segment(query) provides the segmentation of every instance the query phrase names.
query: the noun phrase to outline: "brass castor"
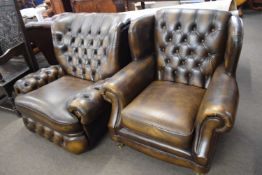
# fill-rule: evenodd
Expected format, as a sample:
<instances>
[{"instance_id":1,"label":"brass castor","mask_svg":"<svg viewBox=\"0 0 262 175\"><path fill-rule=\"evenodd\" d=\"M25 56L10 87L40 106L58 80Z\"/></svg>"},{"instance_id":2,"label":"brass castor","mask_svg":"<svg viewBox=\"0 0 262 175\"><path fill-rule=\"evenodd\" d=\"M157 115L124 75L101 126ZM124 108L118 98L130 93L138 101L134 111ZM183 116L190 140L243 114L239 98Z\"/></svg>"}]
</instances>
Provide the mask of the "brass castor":
<instances>
[{"instance_id":1,"label":"brass castor","mask_svg":"<svg viewBox=\"0 0 262 175\"><path fill-rule=\"evenodd\" d=\"M126 145L124 144L119 142L118 144L117 142L117 146L120 150L121 149Z\"/></svg>"}]
</instances>

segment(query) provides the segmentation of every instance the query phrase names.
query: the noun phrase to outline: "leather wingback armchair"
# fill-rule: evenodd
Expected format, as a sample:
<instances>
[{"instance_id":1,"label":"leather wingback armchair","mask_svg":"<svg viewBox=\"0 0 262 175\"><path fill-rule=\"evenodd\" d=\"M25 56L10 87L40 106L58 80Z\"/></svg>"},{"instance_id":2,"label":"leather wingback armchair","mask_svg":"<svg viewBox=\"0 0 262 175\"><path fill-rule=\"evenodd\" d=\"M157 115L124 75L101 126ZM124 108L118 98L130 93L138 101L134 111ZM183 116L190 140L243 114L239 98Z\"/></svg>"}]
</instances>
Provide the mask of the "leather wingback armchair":
<instances>
[{"instance_id":1,"label":"leather wingback armchair","mask_svg":"<svg viewBox=\"0 0 262 175\"><path fill-rule=\"evenodd\" d=\"M63 147L67 150L76 154L81 153L92 147L103 133L105 133L109 116L110 107L103 99L100 92L101 87L108 77L112 76L129 62L131 57L129 47L126 42L128 35L129 20L124 15L110 14L66 14L55 20L52 26L52 35L55 52L59 65L55 65L41 69L37 72L30 74L16 82L14 86L17 96L15 100L16 107L21 114L25 125L28 129Z\"/></svg>"},{"instance_id":2,"label":"leather wingback armchair","mask_svg":"<svg viewBox=\"0 0 262 175\"><path fill-rule=\"evenodd\" d=\"M129 40L133 61L104 84L103 97L113 105L108 127L113 140L130 146L142 152L165 161L193 169L196 173L207 173L210 167L210 162L218 135L230 130L233 126L235 119L238 104L239 94L235 75L242 44L242 22L240 18L223 11L180 9L165 9L157 12L155 16L143 17L131 23L129 31Z\"/></svg>"}]
</instances>

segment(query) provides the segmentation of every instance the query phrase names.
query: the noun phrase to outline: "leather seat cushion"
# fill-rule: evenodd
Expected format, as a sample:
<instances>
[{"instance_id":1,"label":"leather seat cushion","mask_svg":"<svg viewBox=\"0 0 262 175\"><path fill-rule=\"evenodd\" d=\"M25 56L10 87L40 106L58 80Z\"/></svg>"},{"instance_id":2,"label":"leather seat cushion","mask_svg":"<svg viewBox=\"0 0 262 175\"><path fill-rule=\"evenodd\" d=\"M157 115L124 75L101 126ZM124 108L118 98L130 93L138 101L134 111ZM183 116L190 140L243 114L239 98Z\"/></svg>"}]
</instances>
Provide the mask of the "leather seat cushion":
<instances>
[{"instance_id":1,"label":"leather seat cushion","mask_svg":"<svg viewBox=\"0 0 262 175\"><path fill-rule=\"evenodd\" d=\"M166 81L154 81L137 97L122 111L121 123L123 127L125 127L139 134L145 135L147 137L173 145L179 148L186 148L190 146L194 130L194 121L203 96L206 90L198 87L185 85L183 84Z\"/></svg>"},{"instance_id":2,"label":"leather seat cushion","mask_svg":"<svg viewBox=\"0 0 262 175\"><path fill-rule=\"evenodd\" d=\"M68 112L66 108L67 100L73 95L77 93L83 89L91 85L93 83L90 81L84 80L68 76L65 76L61 78L27 94L18 96L15 100L16 105L18 109L23 115L24 117L28 117L41 123L48 126L56 131L68 134L74 133L82 131L82 127L78 119L74 117Z\"/></svg>"}]
</instances>

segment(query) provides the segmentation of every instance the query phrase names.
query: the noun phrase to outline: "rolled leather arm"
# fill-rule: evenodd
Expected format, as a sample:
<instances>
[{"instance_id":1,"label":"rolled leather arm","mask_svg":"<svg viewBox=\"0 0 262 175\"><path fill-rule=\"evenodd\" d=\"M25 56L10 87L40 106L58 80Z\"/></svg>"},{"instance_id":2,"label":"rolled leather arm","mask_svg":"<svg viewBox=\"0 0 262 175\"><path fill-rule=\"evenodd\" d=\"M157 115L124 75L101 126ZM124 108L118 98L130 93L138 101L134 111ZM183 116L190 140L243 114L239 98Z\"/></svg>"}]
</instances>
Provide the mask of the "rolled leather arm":
<instances>
[{"instance_id":1,"label":"rolled leather arm","mask_svg":"<svg viewBox=\"0 0 262 175\"><path fill-rule=\"evenodd\" d=\"M14 89L16 94L24 94L39 88L61 77L64 75L64 71L62 69L59 65L54 65L56 66L51 66L47 68L43 68L34 73L29 74L23 78L17 81L14 85Z\"/></svg>"},{"instance_id":2,"label":"rolled leather arm","mask_svg":"<svg viewBox=\"0 0 262 175\"><path fill-rule=\"evenodd\" d=\"M72 115L76 116L83 125L88 125L98 117L99 117L102 112L105 105L105 101L102 96L101 91L101 87L104 83L106 80L97 83L93 86L88 87L68 100L67 105L67 109Z\"/></svg>"},{"instance_id":3,"label":"rolled leather arm","mask_svg":"<svg viewBox=\"0 0 262 175\"><path fill-rule=\"evenodd\" d=\"M133 99L152 81L154 77L154 63L153 56L149 56L149 57L137 61L133 61L107 81L103 87L103 93L105 98L110 102L112 101L111 97L113 96L106 94L109 93L113 93L120 103L121 107L124 107Z\"/></svg>"},{"instance_id":4,"label":"rolled leather arm","mask_svg":"<svg viewBox=\"0 0 262 175\"><path fill-rule=\"evenodd\" d=\"M234 123L237 109L239 96L238 87L236 81L234 77L226 73L224 66L220 66L216 71L213 76L212 80L203 98L196 120L195 124L196 128L196 135L194 141L193 151L195 158L197 162L203 165L207 165L210 159L214 149L214 144L216 140L218 133L223 133L231 129Z\"/></svg>"},{"instance_id":5,"label":"rolled leather arm","mask_svg":"<svg viewBox=\"0 0 262 175\"><path fill-rule=\"evenodd\" d=\"M227 131L231 129L234 123L238 105L239 93L237 83L235 79L236 78L231 75L227 74L223 65L219 66L221 67L218 67L214 74L211 82L202 100L198 113L196 120L196 126L200 125L209 117L215 117L223 121L223 125L222 127L217 129L217 132L223 132Z\"/></svg>"}]
</instances>

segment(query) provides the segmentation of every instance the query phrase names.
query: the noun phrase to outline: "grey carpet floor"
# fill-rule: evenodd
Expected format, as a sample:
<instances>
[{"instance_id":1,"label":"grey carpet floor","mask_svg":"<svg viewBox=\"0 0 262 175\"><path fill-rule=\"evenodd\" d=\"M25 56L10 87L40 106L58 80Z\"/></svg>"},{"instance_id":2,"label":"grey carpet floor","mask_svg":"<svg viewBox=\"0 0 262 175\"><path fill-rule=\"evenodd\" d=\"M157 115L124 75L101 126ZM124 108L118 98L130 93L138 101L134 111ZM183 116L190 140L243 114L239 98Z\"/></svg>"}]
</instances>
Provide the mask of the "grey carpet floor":
<instances>
[{"instance_id":1,"label":"grey carpet floor","mask_svg":"<svg viewBox=\"0 0 262 175\"><path fill-rule=\"evenodd\" d=\"M23 127L22 121L12 114L4 112L0 112L0 175L104 175L183 175L195 174L190 170L167 163L145 155L127 147L119 149L113 141L106 135L95 149L81 155L74 155L67 152L55 145L38 136L31 133ZM244 18L245 34L244 39L244 43L238 69L237 77L241 94L238 113L234 129L230 132L220 137L217 147L211 170L209 175L262 175L262 66L262 13L254 12L247 12Z\"/></svg>"}]
</instances>

